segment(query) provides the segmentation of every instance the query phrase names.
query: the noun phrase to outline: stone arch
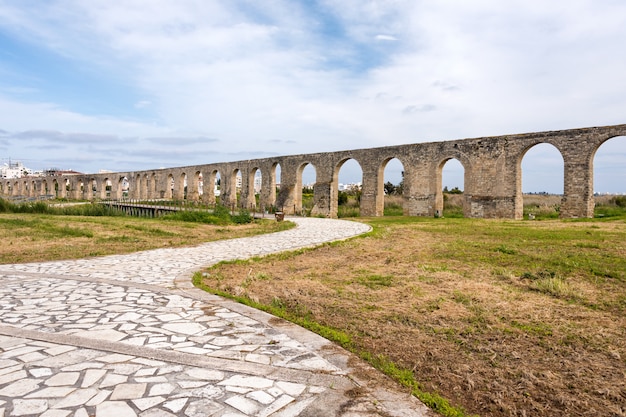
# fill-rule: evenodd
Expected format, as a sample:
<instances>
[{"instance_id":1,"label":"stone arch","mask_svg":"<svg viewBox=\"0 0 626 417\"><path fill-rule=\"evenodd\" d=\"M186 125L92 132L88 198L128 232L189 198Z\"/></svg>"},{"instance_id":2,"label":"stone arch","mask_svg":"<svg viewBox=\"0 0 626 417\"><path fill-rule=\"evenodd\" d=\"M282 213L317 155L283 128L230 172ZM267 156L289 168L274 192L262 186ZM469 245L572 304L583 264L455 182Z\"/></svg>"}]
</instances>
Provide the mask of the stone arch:
<instances>
[{"instance_id":1,"label":"stone arch","mask_svg":"<svg viewBox=\"0 0 626 417\"><path fill-rule=\"evenodd\" d=\"M447 158L438 165L437 170L437 185L435 199L435 216L445 215L446 207L446 201L453 200L452 205L455 206L460 205L463 215L467 215L468 210L464 194L458 196L449 192L456 189L465 192L465 179L467 171L461 161L456 158ZM444 193L445 189L449 193ZM444 177L446 180L444 184Z\"/></svg>"},{"instance_id":2,"label":"stone arch","mask_svg":"<svg viewBox=\"0 0 626 417\"><path fill-rule=\"evenodd\" d=\"M443 182L443 172L446 165L453 160L457 162L463 169L463 189L466 188L467 170L466 166L467 162L464 164L460 157L450 156L440 161L437 166L436 170L435 203L435 216L439 217L444 215L444 195L443 191L444 187ZM463 215L468 216L468 208L464 198L462 204Z\"/></svg>"},{"instance_id":3,"label":"stone arch","mask_svg":"<svg viewBox=\"0 0 626 417\"><path fill-rule=\"evenodd\" d=\"M340 160L334 168L331 189L331 200L330 209L331 217L334 213L338 213L339 205L339 192L345 192L348 197L347 205L350 206L350 196L354 201L352 203L359 207L359 213L360 211L361 195L363 180L363 171L361 163L355 157L347 157ZM353 170L353 171L360 170L360 181L354 182L347 180L345 184L340 183L339 181L342 168L346 167L346 164L351 165L346 168ZM353 212L346 212L346 215L353 215ZM324 207L323 202L320 202L319 207ZM358 173L353 173L352 176L358 176ZM351 178L348 174L345 178ZM316 207L318 202L316 201Z\"/></svg>"},{"instance_id":4,"label":"stone arch","mask_svg":"<svg viewBox=\"0 0 626 417\"><path fill-rule=\"evenodd\" d=\"M613 136L600 143L593 151L591 156L592 176L593 180L592 185L593 194L626 194L626 166L624 162L626 159L626 136Z\"/></svg>"},{"instance_id":5,"label":"stone arch","mask_svg":"<svg viewBox=\"0 0 626 417\"><path fill-rule=\"evenodd\" d=\"M563 202L564 184L565 179L564 168L564 160L562 152L557 145L547 141L537 141L530 144L523 149L516 161L515 196L515 219L522 219L524 214L524 193L543 193L559 195L558 201ZM530 165L525 167L523 166L530 161L527 157L529 152L531 152L530 158L538 158L541 165ZM560 178L554 175L557 163L557 153L560 158ZM527 171L526 181L531 184L524 188L524 171ZM533 190L540 181L543 185L543 190ZM532 153L538 153L537 157ZM534 215L537 213L530 213Z\"/></svg>"},{"instance_id":6,"label":"stone arch","mask_svg":"<svg viewBox=\"0 0 626 417\"><path fill-rule=\"evenodd\" d=\"M116 197L117 199L121 199L128 198L130 194L130 181L127 176L121 176L117 184Z\"/></svg>"},{"instance_id":7,"label":"stone arch","mask_svg":"<svg viewBox=\"0 0 626 417\"><path fill-rule=\"evenodd\" d=\"M385 208L388 200L399 197L402 211L404 215L408 214L405 202L406 198L403 185L404 181L404 177L405 165L400 158L395 156L385 158L380 165L378 169L377 182L376 186L377 188L376 194L381 197L376 199L376 216L381 216L385 214ZM394 201L390 205L396 206L398 203ZM389 183L393 188L388 187Z\"/></svg>"},{"instance_id":8,"label":"stone arch","mask_svg":"<svg viewBox=\"0 0 626 417\"><path fill-rule=\"evenodd\" d=\"M296 214L302 214L305 209L313 214L315 191L315 186L317 183L317 167L312 163L308 161L298 164L296 171L296 178L293 201L293 212L290 207L287 211ZM305 202L307 206L303 207L303 189L304 183L302 182L306 179L307 185L311 184L309 177L313 175L315 179L312 184L313 192L313 198L307 198ZM284 211L284 208L278 208L279 210ZM314 173L310 173L311 169L313 169Z\"/></svg>"},{"instance_id":9,"label":"stone arch","mask_svg":"<svg viewBox=\"0 0 626 417\"><path fill-rule=\"evenodd\" d=\"M53 179L53 190L54 198L63 198L65 195L64 188L63 186L59 181L57 178Z\"/></svg>"},{"instance_id":10,"label":"stone arch","mask_svg":"<svg viewBox=\"0 0 626 417\"><path fill-rule=\"evenodd\" d=\"M187 196L188 177L186 172L182 172L176 177L173 175L172 177L175 181L173 185L172 194L172 198L175 200L185 200Z\"/></svg>"}]
</instances>

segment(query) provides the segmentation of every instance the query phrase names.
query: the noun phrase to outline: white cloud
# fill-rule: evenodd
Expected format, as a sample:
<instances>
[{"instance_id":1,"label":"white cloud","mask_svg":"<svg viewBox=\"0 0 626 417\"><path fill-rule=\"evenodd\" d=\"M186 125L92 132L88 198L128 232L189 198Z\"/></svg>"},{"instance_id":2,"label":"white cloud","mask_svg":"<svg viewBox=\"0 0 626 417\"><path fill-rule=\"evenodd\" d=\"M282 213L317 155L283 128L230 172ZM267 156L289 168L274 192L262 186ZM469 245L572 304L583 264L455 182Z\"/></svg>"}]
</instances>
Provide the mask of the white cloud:
<instances>
[{"instance_id":1,"label":"white cloud","mask_svg":"<svg viewBox=\"0 0 626 417\"><path fill-rule=\"evenodd\" d=\"M376 41L377 40L386 41L396 41L399 40L395 37L390 35L379 34L375 36Z\"/></svg>"}]
</instances>

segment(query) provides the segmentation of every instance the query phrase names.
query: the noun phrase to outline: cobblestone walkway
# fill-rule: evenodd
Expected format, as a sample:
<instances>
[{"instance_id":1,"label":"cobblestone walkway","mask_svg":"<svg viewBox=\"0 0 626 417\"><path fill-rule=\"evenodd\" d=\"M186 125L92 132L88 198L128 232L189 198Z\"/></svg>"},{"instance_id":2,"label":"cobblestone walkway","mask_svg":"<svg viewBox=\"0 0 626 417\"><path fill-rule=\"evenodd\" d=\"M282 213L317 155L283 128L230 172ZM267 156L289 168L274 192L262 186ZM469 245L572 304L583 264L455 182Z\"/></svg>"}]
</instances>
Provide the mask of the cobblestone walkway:
<instances>
[{"instance_id":1,"label":"cobblestone walkway","mask_svg":"<svg viewBox=\"0 0 626 417\"><path fill-rule=\"evenodd\" d=\"M236 303L202 292L191 285L191 272L223 260L245 258L304 247L358 235L370 229L361 223L326 219L294 218L298 228L268 235L214 242L188 248L162 249L131 254L77 260L0 266L0 416L89 417L114 417L220 416L224 417L273 416L425 416L431 414L424 406L356 358L320 337L294 325Z\"/></svg>"}]
</instances>

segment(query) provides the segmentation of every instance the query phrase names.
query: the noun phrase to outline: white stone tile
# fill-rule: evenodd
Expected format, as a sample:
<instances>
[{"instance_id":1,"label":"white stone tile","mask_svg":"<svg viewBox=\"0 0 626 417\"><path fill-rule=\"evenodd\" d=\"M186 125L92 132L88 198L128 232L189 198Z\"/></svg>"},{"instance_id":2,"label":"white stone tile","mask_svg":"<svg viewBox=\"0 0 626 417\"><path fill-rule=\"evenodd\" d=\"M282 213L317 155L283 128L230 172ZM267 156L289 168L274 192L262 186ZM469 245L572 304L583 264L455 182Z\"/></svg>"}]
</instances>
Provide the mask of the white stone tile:
<instances>
[{"instance_id":1,"label":"white stone tile","mask_svg":"<svg viewBox=\"0 0 626 417\"><path fill-rule=\"evenodd\" d=\"M187 335L193 335L199 333L206 329L203 325L196 323L167 323L162 326L165 329L170 331L174 333L179 333Z\"/></svg>"},{"instance_id":2,"label":"white stone tile","mask_svg":"<svg viewBox=\"0 0 626 417\"><path fill-rule=\"evenodd\" d=\"M34 377L37 378L49 376L53 374L53 373L52 369L48 368L32 368L27 371Z\"/></svg>"},{"instance_id":3,"label":"white stone tile","mask_svg":"<svg viewBox=\"0 0 626 417\"><path fill-rule=\"evenodd\" d=\"M238 395L230 398L225 401L225 403L238 410L248 415L254 415L259 411L260 407L257 403L244 397Z\"/></svg>"},{"instance_id":4,"label":"white stone tile","mask_svg":"<svg viewBox=\"0 0 626 417\"><path fill-rule=\"evenodd\" d=\"M91 407L96 406L101 403L103 402L108 398L112 391L108 390L99 390L97 394L88 401L85 405Z\"/></svg>"},{"instance_id":5,"label":"white stone tile","mask_svg":"<svg viewBox=\"0 0 626 417\"><path fill-rule=\"evenodd\" d=\"M75 346L62 345L58 345L50 348L43 351L47 354L51 356L56 356L60 354L64 353L77 349Z\"/></svg>"},{"instance_id":6,"label":"white stone tile","mask_svg":"<svg viewBox=\"0 0 626 417\"><path fill-rule=\"evenodd\" d=\"M121 340L125 338L127 334L111 329L105 329L103 330L93 330L82 332L76 336L78 336L91 339L108 341L112 342L116 342Z\"/></svg>"},{"instance_id":7,"label":"white stone tile","mask_svg":"<svg viewBox=\"0 0 626 417\"><path fill-rule=\"evenodd\" d=\"M16 365L21 366L17 361L10 359L4 359L0 360L0 375L1 375L8 372L13 372L11 371L4 371L8 368L11 368Z\"/></svg>"},{"instance_id":8,"label":"white stone tile","mask_svg":"<svg viewBox=\"0 0 626 417\"><path fill-rule=\"evenodd\" d=\"M262 389L269 388L273 386L273 381L265 378L260 377L239 375L235 375L223 381L217 385L235 386L252 388L257 389Z\"/></svg>"},{"instance_id":9,"label":"white stone tile","mask_svg":"<svg viewBox=\"0 0 626 417\"><path fill-rule=\"evenodd\" d=\"M205 381L191 380L180 380L182 381L177 381L177 384L182 388L186 390L189 389L197 388L205 386L209 384L209 383Z\"/></svg>"},{"instance_id":10,"label":"white stone tile","mask_svg":"<svg viewBox=\"0 0 626 417\"><path fill-rule=\"evenodd\" d=\"M294 397L297 397L303 393L307 386L302 384L280 381L275 384L279 388L287 394Z\"/></svg>"},{"instance_id":11,"label":"white stone tile","mask_svg":"<svg viewBox=\"0 0 626 417\"><path fill-rule=\"evenodd\" d=\"M101 388L105 388L117 385L123 383L127 382L129 376L125 375L113 374L107 374L104 379L100 385Z\"/></svg>"},{"instance_id":12,"label":"white stone tile","mask_svg":"<svg viewBox=\"0 0 626 417\"><path fill-rule=\"evenodd\" d=\"M174 413L177 413L181 411L187 403L188 399L189 398L181 398L169 401L163 404L163 407L166 408Z\"/></svg>"},{"instance_id":13,"label":"white stone tile","mask_svg":"<svg viewBox=\"0 0 626 417\"><path fill-rule=\"evenodd\" d=\"M92 386L106 374L106 370L102 369L86 369L81 385L82 388L86 388Z\"/></svg>"},{"instance_id":14,"label":"white stone tile","mask_svg":"<svg viewBox=\"0 0 626 417\"><path fill-rule=\"evenodd\" d=\"M202 400L195 401L189 404L185 411L185 416L190 417L202 417L211 416L220 411L225 407L209 399L200 399Z\"/></svg>"},{"instance_id":15,"label":"white stone tile","mask_svg":"<svg viewBox=\"0 0 626 417\"><path fill-rule=\"evenodd\" d=\"M267 417L284 407L295 400L294 398L288 395L284 395L280 397L273 403L266 408L259 412L258 417Z\"/></svg>"},{"instance_id":16,"label":"white stone tile","mask_svg":"<svg viewBox=\"0 0 626 417\"><path fill-rule=\"evenodd\" d=\"M245 361L255 363L268 365L271 364L271 357L267 355L255 354L247 354L245 357Z\"/></svg>"},{"instance_id":17,"label":"white stone tile","mask_svg":"<svg viewBox=\"0 0 626 417\"><path fill-rule=\"evenodd\" d=\"M66 417L70 415L71 411L69 410L47 410L47 411L43 413L40 417Z\"/></svg>"},{"instance_id":18,"label":"white stone tile","mask_svg":"<svg viewBox=\"0 0 626 417\"><path fill-rule=\"evenodd\" d=\"M25 378L27 378L27 373L23 370L23 366L19 365L21 366L15 367L14 366L15 372L10 373L0 376L0 385L19 380Z\"/></svg>"},{"instance_id":19,"label":"white stone tile","mask_svg":"<svg viewBox=\"0 0 626 417\"><path fill-rule=\"evenodd\" d=\"M165 401L166 398L161 396L151 396L151 397L135 399L132 400L133 404L141 411L144 411L161 403Z\"/></svg>"},{"instance_id":20,"label":"white stone tile","mask_svg":"<svg viewBox=\"0 0 626 417\"><path fill-rule=\"evenodd\" d=\"M51 408L57 409L75 407L79 406L84 405L98 393L97 389L89 388L87 389L80 389L73 392L53 405Z\"/></svg>"},{"instance_id":21,"label":"white stone tile","mask_svg":"<svg viewBox=\"0 0 626 417\"><path fill-rule=\"evenodd\" d=\"M247 398L251 399L260 403L264 405L268 405L274 402L275 398L271 395L263 391L254 391L247 394L246 397Z\"/></svg>"},{"instance_id":22,"label":"white stone tile","mask_svg":"<svg viewBox=\"0 0 626 417\"><path fill-rule=\"evenodd\" d=\"M153 396L168 395L174 391L175 390L175 386L169 383L158 383L160 384L156 384L151 387L149 392L149 396Z\"/></svg>"},{"instance_id":23,"label":"white stone tile","mask_svg":"<svg viewBox=\"0 0 626 417\"><path fill-rule=\"evenodd\" d=\"M80 372L61 372L52 376L43 383L48 386L63 386L74 385L77 381L80 376Z\"/></svg>"},{"instance_id":24,"label":"white stone tile","mask_svg":"<svg viewBox=\"0 0 626 417\"><path fill-rule=\"evenodd\" d=\"M12 416L19 416L34 415L40 414L44 412L48 409L48 401L44 399L25 400L19 399L14 399L13 402L13 410L11 413Z\"/></svg>"},{"instance_id":25,"label":"white stone tile","mask_svg":"<svg viewBox=\"0 0 626 417\"><path fill-rule=\"evenodd\" d=\"M62 398L68 395L77 389L74 387L61 387L57 386L55 387L49 387L30 393L23 398Z\"/></svg>"},{"instance_id":26,"label":"white stone tile","mask_svg":"<svg viewBox=\"0 0 626 417\"><path fill-rule=\"evenodd\" d=\"M0 390L0 397L17 398L24 396L39 388L41 380L35 379L22 379L14 382L6 386ZM26 372L23 372L25 378L26 376Z\"/></svg>"},{"instance_id":27,"label":"white stone tile","mask_svg":"<svg viewBox=\"0 0 626 417\"><path fill-rule=\"evenodd\" d=\"M137 415L129 405L124 402L118 401L106 401L96 406L96 415L101 416L129 417L137 417Z\"/></svg>"}]
</instances>

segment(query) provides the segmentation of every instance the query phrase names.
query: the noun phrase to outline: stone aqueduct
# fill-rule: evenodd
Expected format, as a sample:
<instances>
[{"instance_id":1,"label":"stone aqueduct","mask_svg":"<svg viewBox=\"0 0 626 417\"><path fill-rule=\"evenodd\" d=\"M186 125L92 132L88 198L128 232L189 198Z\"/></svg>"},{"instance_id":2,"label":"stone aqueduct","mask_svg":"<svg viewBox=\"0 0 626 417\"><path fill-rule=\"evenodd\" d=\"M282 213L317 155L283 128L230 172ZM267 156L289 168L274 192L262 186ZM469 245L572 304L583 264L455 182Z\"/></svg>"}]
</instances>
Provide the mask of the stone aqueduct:
<instances>
[{"instance_id":1,"label":"stone aqueduct","mask_svg":"<svg viewBox=\"0 0 626 417\"><path fill-rule=\"evenodd\" d=\"M302 206L302 172L308 164L314 165L317 174L314 189L314 207L311 214L336 217L338 202L338 174L341 166L352 158L360 164L363 174L360 210L362 216L382 216L384 206L383 182L385 165L394 158L400 160L404 168L404 215L421 216L432 216L443 209L442 168L449 159L457 159L464 166L464 212L466 217L522 219L523 213L521 162L526 152L537 144L548 143L557 148L563 157L564 167L564 190L560 212L563 218L593 217L594 202L593 191L593 162L596 151L606 141L617 136L626 136L626 125L609 126L403 145L366 149L273 157L269 158L144 171L3 180L0 184L0 194L6 197L36 197L52 193L59 197L90 200L104 198L110 194L111 198L122 198L122 183L127 183L129 199L176 199L199 200L209 204L216 202L214 192L200 192L199 183L213 184L218 172L221 183L221 202L228 206L233 205L260 210L273 206L289 214L299 211ZM254 178L260 169L262 182L258 203L255 197ZM241 173L241 191L237 201L236 178ZM280 191L276 192L277 165L280 165Z\"/></svg>"}]
</instances>

